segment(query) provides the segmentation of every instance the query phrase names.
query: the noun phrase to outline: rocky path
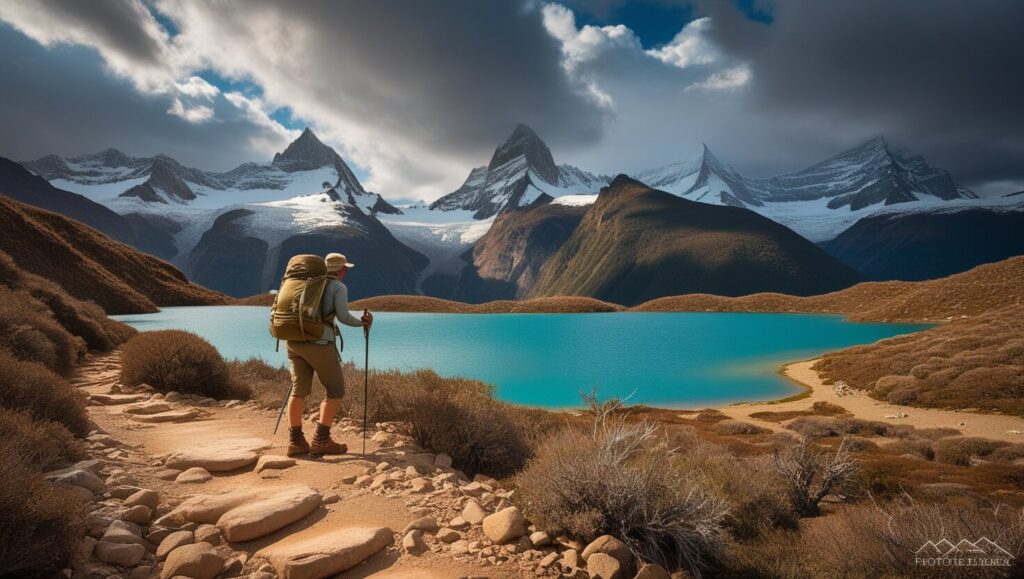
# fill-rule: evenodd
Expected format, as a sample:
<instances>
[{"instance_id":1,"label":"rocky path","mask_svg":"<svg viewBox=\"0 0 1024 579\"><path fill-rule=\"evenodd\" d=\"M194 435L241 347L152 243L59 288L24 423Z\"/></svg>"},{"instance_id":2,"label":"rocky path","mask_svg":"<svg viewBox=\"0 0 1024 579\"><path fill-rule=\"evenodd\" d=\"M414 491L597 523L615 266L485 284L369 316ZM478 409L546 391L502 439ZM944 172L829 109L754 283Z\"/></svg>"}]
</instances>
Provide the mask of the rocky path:
<instances>
[{"instance_id":1,"label":"rocky path","mask_svg":"<svg viewBox=\"0 0 1024 579\"><path fill-rule=\"evenodd\" d=\"M71 570L74 577L250 577L254 579L336 577L406 578L587 576L583 545L530 528L509 500L511 493L489 478L470 480L452 468L449 457L422 452L393 424L375 424L364 455L286 458L286 428L272 435L276 413L239 401L220 402L172 393L161 395L145 387L130 391L119 384L119 356L117 352L89 359L73 382L89 395L89 414L98 427L86 440L92 459L47 475L56 484L68 484L90 501L88 531ZM358 454L361 444L360 426L344 419L334 426L333 436ZM623 550L612 543L607 557L589 557L607 570L592 569L593 576L625 577L616 567Z\"/></svg>"}]
</instances>

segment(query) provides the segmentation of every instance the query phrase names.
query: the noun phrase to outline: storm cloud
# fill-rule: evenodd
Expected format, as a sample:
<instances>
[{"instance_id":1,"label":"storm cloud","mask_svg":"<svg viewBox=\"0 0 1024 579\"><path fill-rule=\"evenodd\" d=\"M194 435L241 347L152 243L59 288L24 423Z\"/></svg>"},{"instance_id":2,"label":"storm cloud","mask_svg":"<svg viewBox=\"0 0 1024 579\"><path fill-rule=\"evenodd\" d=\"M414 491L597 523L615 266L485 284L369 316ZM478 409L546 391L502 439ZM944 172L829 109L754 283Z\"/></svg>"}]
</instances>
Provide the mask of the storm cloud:
<instances>
[{"instance_id":1,"label":"storm cloud","mask_svg":"<svg viewBox=\"0 0 1024 579\"><path fill-rule=\"evenodd\" d=\"M1024 4L1007 2L840 0L828 3L781 0L756 2L757 11L771 15L769 23L753 21L730 2L698 2L672 41L651 47L638 32L613 22L604 26L578 25L572 8L533 0L489 2L462 0L370 3L166 0L89 3L52 1L0 4L0 50L9 57L0 80L0 155L23 159L51 152L73 154L117 146L134 155L164 152L201 168L224 169L243 160L267 159L295 134L275 119L287 117L313 128L366 175L365 185L391 198L435 198L456 188L471 167L482 163L517 122L529 124L551 145L557 160L602 173L630 172L683 159L707 143L722 159L744 173L759 177L801 168L879 134L922 154L966 185L995 192L1024 187L1024 78L1014 70L1024 58L1024 38L1014 28L1024 20ZM590 5L589 12L613 19L619 0Z\"/></svg>"}]
</instances>

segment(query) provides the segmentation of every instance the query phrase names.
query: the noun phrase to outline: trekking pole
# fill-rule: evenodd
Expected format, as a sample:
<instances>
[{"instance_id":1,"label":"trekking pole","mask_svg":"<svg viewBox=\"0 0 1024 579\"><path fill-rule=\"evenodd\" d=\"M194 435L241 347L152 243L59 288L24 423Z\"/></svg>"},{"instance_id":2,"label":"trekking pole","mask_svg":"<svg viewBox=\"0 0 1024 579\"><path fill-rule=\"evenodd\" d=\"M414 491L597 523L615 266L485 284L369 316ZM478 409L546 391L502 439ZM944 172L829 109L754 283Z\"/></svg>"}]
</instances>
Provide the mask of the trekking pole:
<instances>
[{"instance_id":1,"label":"trekking pole","mask_svg":"<svg viewBox=\"0 0 1024 579\"><path fill-rule=\"evenodd\" d=\"M288 391L286 395L277 419L273 433L275 435L278 430L281 420L287 406L293 386L294 385L290 384Z\"/></svg>"},{"instance_id":2,"label":"trekking pole","mask_svg":"<svg viewBox=\"0 0 1024 579\"><path fill-rule=\"evenodd\" d=\"M368 367L369 345L369 327L364 325L365 350L364 367L364 404L362 442L363 442L362 451L364 457L366 453L367 412L368 384ZM368 310L364 310L364 318L368 314Z\"/></svg>"}]
</instances>

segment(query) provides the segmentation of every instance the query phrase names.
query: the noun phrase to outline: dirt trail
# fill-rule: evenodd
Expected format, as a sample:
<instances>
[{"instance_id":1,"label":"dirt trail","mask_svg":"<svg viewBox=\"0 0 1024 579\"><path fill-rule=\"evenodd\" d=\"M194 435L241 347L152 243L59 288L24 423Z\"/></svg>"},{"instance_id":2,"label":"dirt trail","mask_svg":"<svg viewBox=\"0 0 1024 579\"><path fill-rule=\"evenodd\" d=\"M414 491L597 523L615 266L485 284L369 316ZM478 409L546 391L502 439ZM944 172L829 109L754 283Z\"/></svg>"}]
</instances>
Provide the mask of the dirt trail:
<instances>
[{"instance_id":1,"label":"dirt trail","mask_svg":"<svg viewBox=\"0 0 1024 579\"><path fill-rule=\"evenodd\" d=\"M155 518L190 497L249 488L308 486L337 501L322 506L307 517L270 534L251 541L230 544L231 549L249 555L243 576L265 564L251 558L258 550L288 539L353 527L388 527L394 534L394 543L338 577L412 578L428 579L471 576L496 578L534 576L538 551L514 554L498 546L491 547L478 524L460 531L461 544L471 543L466 553L452 554L452 546L424 533L427 550L416 557L402 548L403 530L409 522L424 516L434 516L441 527L460 514L471 494L490 512L508 505L506 492L487 485L488 492L481 494L458 472L444 466L445 462L414 447L409 439L387 424L369 432L366 457L355 454L320 458L298 457L293 467L256 473L252 464L232 471L211 473L213 478L202 484L184 484L157 477L166 469L161 460L167 454L233 439L260 438L272 444L261 455L284 455L287 444L286 424L273 436L276 411L259 409L251 405L232 403L232 408L186 397L169 397L176 412L186 408L203 414L183 422L140 423L124 410L132 405L120 403L127 395L153 392L134 392L119 386L119 353L93 357L78 371L74 383L93 398L88 411L100 431L117 442L104 445L91 444L94 453L124 470L127 482L159 492L162 501ZM334 438L358 454L362 443L358 426L344 419L331 430ZM436 490L416 493L410 487L411 478L434 478ZM388 481L372 490L368 481L352 482L357 476L391 474ZM308 438L312 436L312 422L303 424ZM166 402L159 394L146 403Z\"/></svg>"},{"instance_id":2,"label":"dirt trail","mask_svg":"<svg viewBox=\"0 0 1024 579\"><path fill-rule=\"evenodd\" d=\"M850 394L840 396L831 385L824 384L819 375L812 367L819 360L811 360L787 365L784 370L786 376L811 390L808 397L786 402L765 402L738 404L717 408L723 413L735 419L753 423L777 431L786 429L781 424L750 417L755 413L768 411L776 412L809 410L812 403L824 401L841 406L857 418L911 425L917 428L951 427L959 429L965 436L974 436L1017 443L1024 442L1024 418L1010 416L893 405L873 399L861 391L851 390Z\"/></svg>"}]
</instances>

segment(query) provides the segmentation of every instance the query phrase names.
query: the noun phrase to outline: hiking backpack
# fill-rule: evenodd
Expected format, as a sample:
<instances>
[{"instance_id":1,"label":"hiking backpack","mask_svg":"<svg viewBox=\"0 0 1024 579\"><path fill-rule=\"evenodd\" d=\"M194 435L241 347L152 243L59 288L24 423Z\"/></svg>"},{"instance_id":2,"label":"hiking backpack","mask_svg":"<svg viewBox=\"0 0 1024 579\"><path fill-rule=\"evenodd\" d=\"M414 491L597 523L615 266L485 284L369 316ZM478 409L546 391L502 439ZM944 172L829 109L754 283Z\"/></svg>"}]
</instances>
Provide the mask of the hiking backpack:
<instances>
[{"instance_id":1,"label":"hiking backpack","mask_svg":"<svg viewBox=\"0 0 1024 579\"><path fill-rule=\"evenodd\" d=\"M290 259L273 305L271 309L270 326L270 334L279 340L292 341L319 340L331 320L321 319L321 304L326 287L332 277L327 274L324 258L316 255L297 255Z\"/></svg>"}]
</instances>

